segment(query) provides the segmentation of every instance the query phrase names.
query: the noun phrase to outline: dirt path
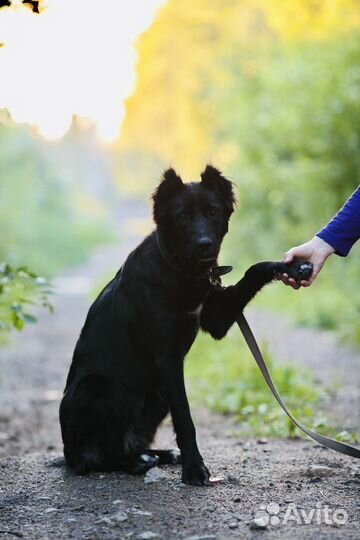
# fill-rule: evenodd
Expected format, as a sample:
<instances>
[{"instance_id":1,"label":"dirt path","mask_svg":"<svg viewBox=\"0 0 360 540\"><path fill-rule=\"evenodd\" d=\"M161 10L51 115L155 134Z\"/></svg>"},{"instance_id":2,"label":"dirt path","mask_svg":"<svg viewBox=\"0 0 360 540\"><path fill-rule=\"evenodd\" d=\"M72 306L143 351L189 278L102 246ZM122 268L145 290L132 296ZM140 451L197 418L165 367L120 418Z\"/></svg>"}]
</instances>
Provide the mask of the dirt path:
<instances>
[{"instance_id":1,"label":"dirt path","mask_svg":"<svg viewBox=\"0 0 360 540\"><path fill-rule=\"evenodd\" d=\"M76 477L62 466L56 466L61 455L61 444L58 420L58 406L73 348L89 305L88 292L98 280L117 268L138 239L145 210L137 204L125 206L119 227L128 233L119 247L99 250L90 261L58 280L59 293L55 299L56 315L41 314L39 324L16 336L9 347L0 351L0 538L58 539L62 538L95 539L151 538L201 540L242 538L291 539L304 538L360 538L360 464L303 440L263 441L237 439L231 436L231 421L201 410L194 411L200 446L211 472L224 480L210 488L185 487L180 482L180 470L175 467L161 468L164 477L153 483L119 473L90 475L86 477ZM339 426L350 427L359 422L359 354L337 344L331 334L292 328L284 319L252 310L248 315L258 337L267 340L271 352L278 358L292 358L313 368L320 384L327 385L344 372L339 390L332 397L329 405ZM167 423L160 432L159 444L174 446L171 428Z\"/></svg>"}]
</instances>

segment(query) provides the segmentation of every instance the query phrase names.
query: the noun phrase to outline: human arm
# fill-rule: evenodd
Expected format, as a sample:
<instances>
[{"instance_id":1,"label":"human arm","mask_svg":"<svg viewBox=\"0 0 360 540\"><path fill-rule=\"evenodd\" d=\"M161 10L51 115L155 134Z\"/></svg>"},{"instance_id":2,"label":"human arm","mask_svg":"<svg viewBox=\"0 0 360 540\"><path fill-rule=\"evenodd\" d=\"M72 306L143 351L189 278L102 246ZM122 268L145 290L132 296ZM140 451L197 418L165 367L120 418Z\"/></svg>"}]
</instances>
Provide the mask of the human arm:
<instances>
[{"instance_id":1,"label":"human arm","mask_svg":"<svg viewBox=\"0 0 360 540\"><path fill-rule=\"evenodd\" d=\"M344 205L342 208L334 217L317 235L321 239L333 247L336 254L344 257L347 256L353 245L360 237L360 185Z\"/></svg>"},{"instance_id":2,"label":"human arm","mask_svg":"<svg viewBox=\"0 0 360 540\"><path fill-rule=\"evenodd\" d=\"M284 260L286 263L299 260L307 260L313 264L314 268L312 276L307 281L301 281L300 285L283 273L280 279L285 283L297 289L301 285L306 287L311 285L321 270L325 262L330 255L334 253L345 257L349 252L353 245L360 237L360 187L358 187L342 208L326 226L311 240L299 246L294 247L285 253Z\"/></svg>"}]
</instances>

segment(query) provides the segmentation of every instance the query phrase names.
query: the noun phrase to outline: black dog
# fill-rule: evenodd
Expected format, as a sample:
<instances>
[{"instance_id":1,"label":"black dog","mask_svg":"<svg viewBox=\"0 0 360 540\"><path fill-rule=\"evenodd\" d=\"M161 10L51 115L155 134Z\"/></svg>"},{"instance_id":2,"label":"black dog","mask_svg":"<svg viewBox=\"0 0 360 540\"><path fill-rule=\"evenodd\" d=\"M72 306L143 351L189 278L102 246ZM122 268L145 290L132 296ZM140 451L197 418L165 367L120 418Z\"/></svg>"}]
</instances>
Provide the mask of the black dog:
<instances>
[{"instance_id":1,"label":"black dog","mask_svg":"<svg viewBox=\"0 0 360 540\"><path fill-rule=\"evenodd\" d=\"M184 184L173 169L168 169L153 196L153 213L157 228L130 254L122 268L100 294L90 309L75 350L60 409L60 418L66 463L79 474L85 474L91 470L103 471L122 470L135 474L143 473L156 464L180 462L180 457L170 451L148 450L160 423L170 410L181 456L183 482L198 485L208 484L209 472L197 447L195 432L184 385L183 362L200 328L216 339L223 338L239 314L259 290L273 279L276 273L291 272L296 277L298 268L278 262L262 262L251 267L237 284L226 289L212 286L209 280L209 270L216 265L221 243L228 229L228 221L234 209L235 200L231 183L214 167L206 166L201 182Z\"/></svg>"}]
</instances>

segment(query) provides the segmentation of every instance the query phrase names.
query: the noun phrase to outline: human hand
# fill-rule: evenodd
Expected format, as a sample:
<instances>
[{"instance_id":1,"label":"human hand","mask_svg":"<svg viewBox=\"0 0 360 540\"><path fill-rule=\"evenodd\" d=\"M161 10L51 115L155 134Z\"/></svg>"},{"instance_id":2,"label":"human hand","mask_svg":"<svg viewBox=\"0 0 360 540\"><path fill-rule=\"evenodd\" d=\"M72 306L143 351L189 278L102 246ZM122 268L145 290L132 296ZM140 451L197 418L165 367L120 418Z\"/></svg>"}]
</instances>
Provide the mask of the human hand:
<instances>
[{"instance_id":1,"label":"human hand","mask_svg":"<svg viewBox=\"0 0 360 540\"><path fill-rule=\"evenodd\" d=\"M321 270L327 258L334 253L335 249L319 237L316 236L309 241L301 245L292 248L284 254L284 262L287 263L298 261L310 261L313 265L313 272L309 279L303 280L298 283L293 279L289 277L285 272L278 277L285 285L289 285L293 288L297 290L300 286L307 287L311 285Z\"/></svg>"}]
</instances>

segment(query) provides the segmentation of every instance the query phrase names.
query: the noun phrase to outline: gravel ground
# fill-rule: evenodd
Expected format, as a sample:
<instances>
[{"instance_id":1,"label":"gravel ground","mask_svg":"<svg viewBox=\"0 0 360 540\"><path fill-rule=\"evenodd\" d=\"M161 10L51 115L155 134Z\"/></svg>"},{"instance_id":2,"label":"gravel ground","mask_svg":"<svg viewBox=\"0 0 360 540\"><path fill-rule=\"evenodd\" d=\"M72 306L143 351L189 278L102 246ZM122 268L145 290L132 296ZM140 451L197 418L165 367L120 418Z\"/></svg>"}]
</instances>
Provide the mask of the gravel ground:
<instances>
[{"instance_id":1,"label":"gravel ground","mask_svg":"<svg viewBox=\"0 0 360 540\"><path fill-rule=\"evenodd\" d=\"M143 223L144 210L137 204L125 207L118 226L126 233L119 247L99 249L88 263L72 270L57 281L58 293L55 298L55 315L40 313L39 324L28 328L0 352L0 538L56 539L66 538L87 539L148 539L152 538L200 540L241 538L282 539L360 538L360 463L303 440L249 440L234 438L232 420L198 409L193 411L200 447L206 462L218 482L207 488L183 486L180 481L180 468L172 466L162 467L146 477L131 477L121 473L97 474L77 478L63 466L58 418L58 407L73 348L89 305L88 293L98 279L116 269L139 238ZM359 425L359 384L360 374L359 353L338 344L330 333L294 328L283 318L250 309L249 320L261 342L265 338L274 357L308 365L314 372L319 384L327 386L336 381L340 384L327 406L336 425L349 428ZM167 421L160 431L157 444L165 447L174 445L171 427Z\"/></svg>"}]
</instances>

